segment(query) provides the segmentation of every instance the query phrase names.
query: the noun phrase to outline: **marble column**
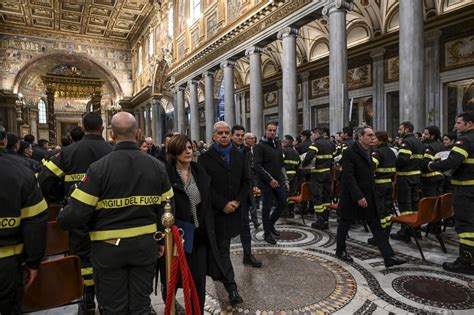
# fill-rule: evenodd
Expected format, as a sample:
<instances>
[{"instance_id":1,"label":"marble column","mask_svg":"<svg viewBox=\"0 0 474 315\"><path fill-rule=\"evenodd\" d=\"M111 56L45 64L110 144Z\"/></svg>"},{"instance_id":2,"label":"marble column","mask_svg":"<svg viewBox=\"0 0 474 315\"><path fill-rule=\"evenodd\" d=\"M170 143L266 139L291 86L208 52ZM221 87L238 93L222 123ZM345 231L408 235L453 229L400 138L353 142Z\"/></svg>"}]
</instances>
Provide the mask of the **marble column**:
<instances>
[{"instance_id":1,"label":"marble column","mask_svg":"<svg viewBox=\"0 0 474 315\"><path fill-rule=\"evenodd\" d=\"M426 101L426 110L427 116L425 122L425 126L432 125L440 126L443 118L442 115L443 112L441 107L440 96L440 38L443 33L439 30L433 30L425 33L425 60L426 64L425 83L425 89L426 93L425 97ZM423 125L419 130L424 127Z\"/></svg>"},{"instance_id":2,"label":"marble column","mask_svg":"<svg viewBox=\"0 0 474 315\"><path fill-rule=\"evenodd\" d=\"M385 50L382 46L372 51L370 55L372 59L373 90L373 111L374 115L373 124L373 128L376 130L387 130L387 110L385 102L384 75L384 56Z\"/></svg>"},{"instance_id":3,"label":"marble column","mask_svg":"<svg viewBox=\"0 0 474 315\"><path fill-rule=\"evenodd\" d=\"M141 128L140 123L140 113L139 109L134 109L134 116L137 122L138 128Z\"/></svg>"},{"instance_id":4,"label":"marble column","mask_svg":"<svg viewBox=\"0 0 474 315\"><path fill-rule=\"evenodd\" d=\"M223 70L224 74L224 117L226 122L231 126L235 126L235 103L234 80L234 76L233 69L234 71L235 61L226 60L220 65Z\"/></svg>"},{"instance_id":5,"label":"marble column","mask_svg":"<svg viewBox=\"0 0 474 315\"><path fill-rule=\"evenodd\" d=\"M178 100L177 93L177 88L173 87L172 89L173 101L173 131L175 131L175 133L178 129L177 110L177 104Z\"/></svg>"},{"instance_id":6,"label":"marble column","mask_svg":"<svg viewBox=\"0 0 474 315\"><path fill-rule=\"evenodd\" d=\"M283 125L280 132L282 132L281 136L288 134L296 137L298 133L298 110L297 93L296 48L296 38L299 33L298 29L289 27L286 27L278 33L278 37L282 42L283 49L282 64L283 92L282 98L283 104L283 111L279 114L283 116Z\"/></svg>"},{"instance_id":7,"label":"marble column","mask_svg":"<svg viewBox=\"0 0 474 315\"><path fill-rule=\"evenodd\" d=\"M243 125L242 122L241 112L242 106L242 95L243 94L239 93L236 98L235 111L235 124L238 125Z\"/></svg>"},{"instance_id":8,"label":"marble column","mask_svg":"<svg viewBox=\"0 0 474 315\"><path fill-rule=\"evenodd\" d=\"M287 114L284 110L283 103L284 103L283 92L283 85L282 81L278 80L275 84L277 88L278 109L278 125L279 137L282 138L284 134L283 131L284 119L283 117Z\"/></svg>"},{"instance_id":9,"label":"marble column","mask_svg":"<svg viewBox=\"0 0 474 315\"><path fill-rule=\"evenodd\" d=\"M190 135L192 140L200 141L199 128L199 119L198 96L198 87L199 81L195 80L190 80L188 83L190 94Z\"/></svg>"},{"instance_id":10,"label":"marble column","mask_svg":"<svg viewBox=\"0 0 474 315\"><path fill-rule=\"evenodd\" d=\"M139 121L139 125L142 131L143 136L146 136L146 132L145 117L144 118L145 113L145 109L144 107L140 107L139 109L140 113Z\"/></svg>"},{"instance_id":11,"label":"marble column","mask_svg":"<svg viewBox=\"0 0 474 315\"><path fill-rule=\"evenodd\" d=\"M249 58L250 66L250 132L254 133L258 140L262 137L264 127L263 120L263 106L262 83L262 75L261 54L263 51L261 47L254 46L246 50L245 54Z\"/></svg>"},{"instance_id":12,"label":"marble column","mask_svg":"<svg viewBox=\"0 0 474 315\"><path fill-rule=\"evenodd\" d=\"M399 77L400 91L400 122L405 121L411 121L415 127L415 131L421 130L424 126L425 118L424 120L425 105L424 101L425 95L424 89L425 85L424 78L424 14L423 1L404 0L400 0L399 11L400 20L399 43L400 73Z\"/></svg>"},{"instance_id":13,"label":"marble column","mask_svg":"<svg viewBox=\"0 0 474 315\"><path fill-rule=\"evenodd\" d=\"M300 74L300 77L302 81L302 91L303 113L303 129L306 130L310 130L311 128L311 115L309 99L309 72L304 72Z\"/></svg>"},{"instance_id":14,"label":"marble column","mask_svg":"<svg viewBox=\"0 0 474 315\"><path fill-rule=\"evenodd\" d=\"M57 143L56 140L56 123L54 109L55 94L55 90L51 88L47 88L46 90L47 102L47 115L48 121L47 119L49 134L49 144L52 145Z\"/></svg>"},{"instance_id":15,"label":"marble column","mask_svg":"<svg viewBox=\"0 0 474 315\"><path fill-rule=\"evenodd\" d=\"M30 108L29 111L29 119L30 133L35 136L35 139L38 139L38 111L37 107L33 108Z\"/></svg>"},{"instance_id":16,"label":"marble column","mask_svg":"<svg viewBox=\"0 0 474 315\"><path fill-rule=\"evenodd\" d=\"M177 89L177 105L175 111L175 116L177 120L177 131L180 133L185 134L186 132L185 114L184 93L185 88L183 86L179 86Z\"/></svg>"},{"instance_id":17,"label":"marble column","mask_svg":"<svg viewBox=\"0 0 474 315\"><path fill-rule=\"evenodd\" d=\"M148 136L152 137L152 126L151 109L151 104L147 104L145 107L146 115L146 136Z\"/></svg>"},{"instance_id":18,"label":"marble column","mask_svg":"<svg viewBox=\"0 0 474 315\"><path fill-rule=\"evenodd\" d=\"M352 9L353 3L343 0L334 1L326 5L323 9L323 14L329 16L329 49L330 53L329 58L329 91L330 104L329 108L330 114L330 135L342 130L344 124L348 122L348 114L347 105L348 101L347 78L347 45L346 22L346 15L347 11Z\"/></svg>"},{"instance_id":19,"label":"marble column","mask_svg":"<svg viewBox=\"0 0 474 315\"><path fill-rule=\"evenodd\" d=\"M155 144L161 144L162 138L163 137L162 132L162 126L161 105L161 95L159 96L153 96L151 100L152 118L152 129L153 139Z\"/></svg>"},{"instance_id":20,"label":"marble column","mask_svg":"<svg viewBox=\"0 0 474 315\"><path fill-rule=\"evenodd\" d=\"M205 88L205 109L206 131L206 142L209 146L212 142L213 127L216 120L216 111L214 99L214 72L210 71L206 71L202 76L204 80Z\"/></svg>"}]
</instances>

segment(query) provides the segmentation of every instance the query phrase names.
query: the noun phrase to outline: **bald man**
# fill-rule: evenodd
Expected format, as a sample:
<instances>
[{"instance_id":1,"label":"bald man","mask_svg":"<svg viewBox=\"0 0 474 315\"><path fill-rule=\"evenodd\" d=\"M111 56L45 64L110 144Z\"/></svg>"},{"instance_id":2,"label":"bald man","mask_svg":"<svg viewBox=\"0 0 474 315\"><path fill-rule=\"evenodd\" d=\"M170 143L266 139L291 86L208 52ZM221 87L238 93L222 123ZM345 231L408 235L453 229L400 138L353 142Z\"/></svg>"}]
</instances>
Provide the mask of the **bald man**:
<instances>
[{"instance_id":1,"label":"bald man","mask_svg":"<svg viewBox=\"0 0 474 315\"><path fill-rule=\"evenodd\" d=\"M153 139L150 137L146 137L145 140L147 147L147 154L148 154L154 157L157 157L158 151L158 150L155 145L154 146Z\"/></svg>"},{"instance_id":2,"label":"bald man","mask_svg":"<svg viewBox=\"0 0 474 315\"><path fill-rule=\"evenodd\" d=\"M164 165L157 159L141 153L136 143L140 135L135 118L127 112L121 112L112 117L112 137L116 144L113 152L91 165L86 175L71 195L70 202L56 219L63 229L70 230L82 224L88 224L91 241L91 259L94 270L94 277L98 302L103 309L103 314L150 314L150 295L152 291L155 264L159 256L159 247L153 236L159 230L158 224L162 215L162 207L167 198L171 198L173 194Z\"/></svg>"}]
</instances>

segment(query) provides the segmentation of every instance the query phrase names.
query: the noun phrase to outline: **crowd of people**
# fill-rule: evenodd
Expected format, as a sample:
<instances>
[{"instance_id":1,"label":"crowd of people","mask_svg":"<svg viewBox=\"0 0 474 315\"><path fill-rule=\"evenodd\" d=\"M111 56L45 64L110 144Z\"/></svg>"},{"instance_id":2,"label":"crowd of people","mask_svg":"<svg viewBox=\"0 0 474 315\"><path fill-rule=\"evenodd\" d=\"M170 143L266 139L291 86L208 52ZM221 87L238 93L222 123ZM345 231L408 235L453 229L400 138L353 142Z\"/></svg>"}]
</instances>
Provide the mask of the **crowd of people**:
<instances>
[{"instance_id":1,"label":"crowd of people","mask_svg":"<svg viewBox=\"0 0 474 315\"><path fill-rule=\"evenodd\" d=\"M154 240L155 233L163 229L160 221L165 201L171 200L177 226L185 230L186 258L198 293L201 311L205 300L206 275L224 284L231 305L242 303L230 256L231 239L239 234L243 249L243 263L259 269L263 264L252 253L250 223L259 228L257 209L261 207L264 241L273 245L277 243L280 233L274 225L279 219L314 213L313 228L323 230L329 229L330 210L336 207L338 219L336 257L347 262L354 261L346 249L346 237L352 224L359 221L367 224L373 235L367 242L378 246L387 268L405 263L392 249L389 239L409 242L412 237L422 237L419 233L403 228L391 235L392 218L397 209L401 215L416 213L421 198L453 192L455 230L459 235L460 253L456 262L443 263L443 269L474 275L474 114L469 112L458 114L454 128L458 131L441 136L439 127L427 126L421 134L414 133L414 125L408 121L400 123L398 135L392 141L386 131L374 131L370 126L346 127L332 137L323 126L303 131L298 135L277 136L278 127L274 122L266 124L263 139L258 139L239 125L231 126L222 120L214 124L212 145L194 141L182 134L170 133L164 137L162 146L156 146L151 137L143 138L135 118L127 112L117 113L112 120L111 144L103 139L103 122L100 114L92 112L84 115L82 126L73 129L60 147L48 151L48 142L28 135L22 139L0 126L1 209L0 250L0 314L17 314L21 312L22 291L34 280L45 249L47 216L47 203L62 203L64 207L56 219L61 228L69 231L70 254L80 256L85 288L81 314L95 313L95 296L103 314L145 314L154 313L149 301L156 269L164 270L163 244ZM297 206L287 198L299 194L301 185L310 182L312 201ZM162 273L162 295L167 295Z\"/></svg>"}]
</instances>

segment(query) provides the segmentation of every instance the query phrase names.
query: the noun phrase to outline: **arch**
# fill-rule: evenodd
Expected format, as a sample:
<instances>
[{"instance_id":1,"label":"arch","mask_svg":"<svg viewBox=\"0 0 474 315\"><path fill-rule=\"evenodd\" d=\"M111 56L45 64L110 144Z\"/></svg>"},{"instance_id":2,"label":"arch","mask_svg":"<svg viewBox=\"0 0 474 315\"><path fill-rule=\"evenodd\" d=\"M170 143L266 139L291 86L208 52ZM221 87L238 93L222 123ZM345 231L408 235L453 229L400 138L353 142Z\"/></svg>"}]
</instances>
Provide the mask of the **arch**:
<instances>
[{"instance_id":1,"label":"arch","mask_svg":"<svg viewBox=\"0 0 474 315\"><path fill-rule=\"evenodd\" d=\"M116 98L123 98L123 91L119 82L113 74L107 69L89 57L84 55L72 52L60 52L57 51L53 52L47 52L38 57L34 58L30 61L25 64L15 77L13 85L13 92L17 93L21 83L25 79L27 74L40 62L54 60L62 60L65 56L74 58L79 61L91 64L99 70L102 75L111 85L114 91Z\"/></svg>"},{"instance_id":2,"label":"arch","mask_svg":"<svg viewBox=\"0 0 474 315\"><path fill-rule=\"evenodd\" d=\"M169 68L167 61L163 59L163 60L157 62L157 63L154 70L152 80L153 84L152 85L152 94L158 94L163 93L164 87L169 80L169 78L167 72Z\"/></svg>"},{"instance_id":3,"label":"arch","mask_svg":"<svg viewBox=\"0 0 474 315\"><path fill-rule=\"evenodd\" d=\"M313 61L319 58L326 57L329 53L329 42L327 38L321 36L321 37L314 42L311 48L310 52L309 61Z\"/></svg>"},{"instance_id":4,"label":"arch","mask_svg":"<svg viewBox=\"0 0 474 315\"><path fill-rule=\"evenodd\" d=\"M369 41L373 36L372 33L373 29L367 24L363 21L358 21L349 26L348 30L347 31L347 45L348 47L357 45L361 43Z\"/></svg>"}]
</instances>

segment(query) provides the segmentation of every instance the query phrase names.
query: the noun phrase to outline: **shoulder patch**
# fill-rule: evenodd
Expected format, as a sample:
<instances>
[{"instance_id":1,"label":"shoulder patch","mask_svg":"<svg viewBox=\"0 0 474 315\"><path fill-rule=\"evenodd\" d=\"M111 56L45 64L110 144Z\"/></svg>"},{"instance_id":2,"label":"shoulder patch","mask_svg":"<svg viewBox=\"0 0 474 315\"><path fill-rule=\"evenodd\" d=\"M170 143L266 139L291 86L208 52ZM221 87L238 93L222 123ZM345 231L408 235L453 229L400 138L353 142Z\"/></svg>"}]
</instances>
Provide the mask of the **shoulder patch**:
<instances>
[{"instance_id":1,"label":"shoulder patch","mask_svg":"<svg viewBox=\"0 0 474 315\"><path fill-rule=\"evenodd\" d=\"M455 144L458 144L463 145L464 144L464 140L462 139L458 140Z\"/></svg>"},{"instance_id":2,"label":"shoulder patch","mask_svg":"<svg viewBox=\"0 0 474 315\"><path fill-rule=\"evenodd\" d=\"M85 175L82 180L82 182L87 182L88 181L88 177L89 176Z\"/></svg>"}]
</instances>

